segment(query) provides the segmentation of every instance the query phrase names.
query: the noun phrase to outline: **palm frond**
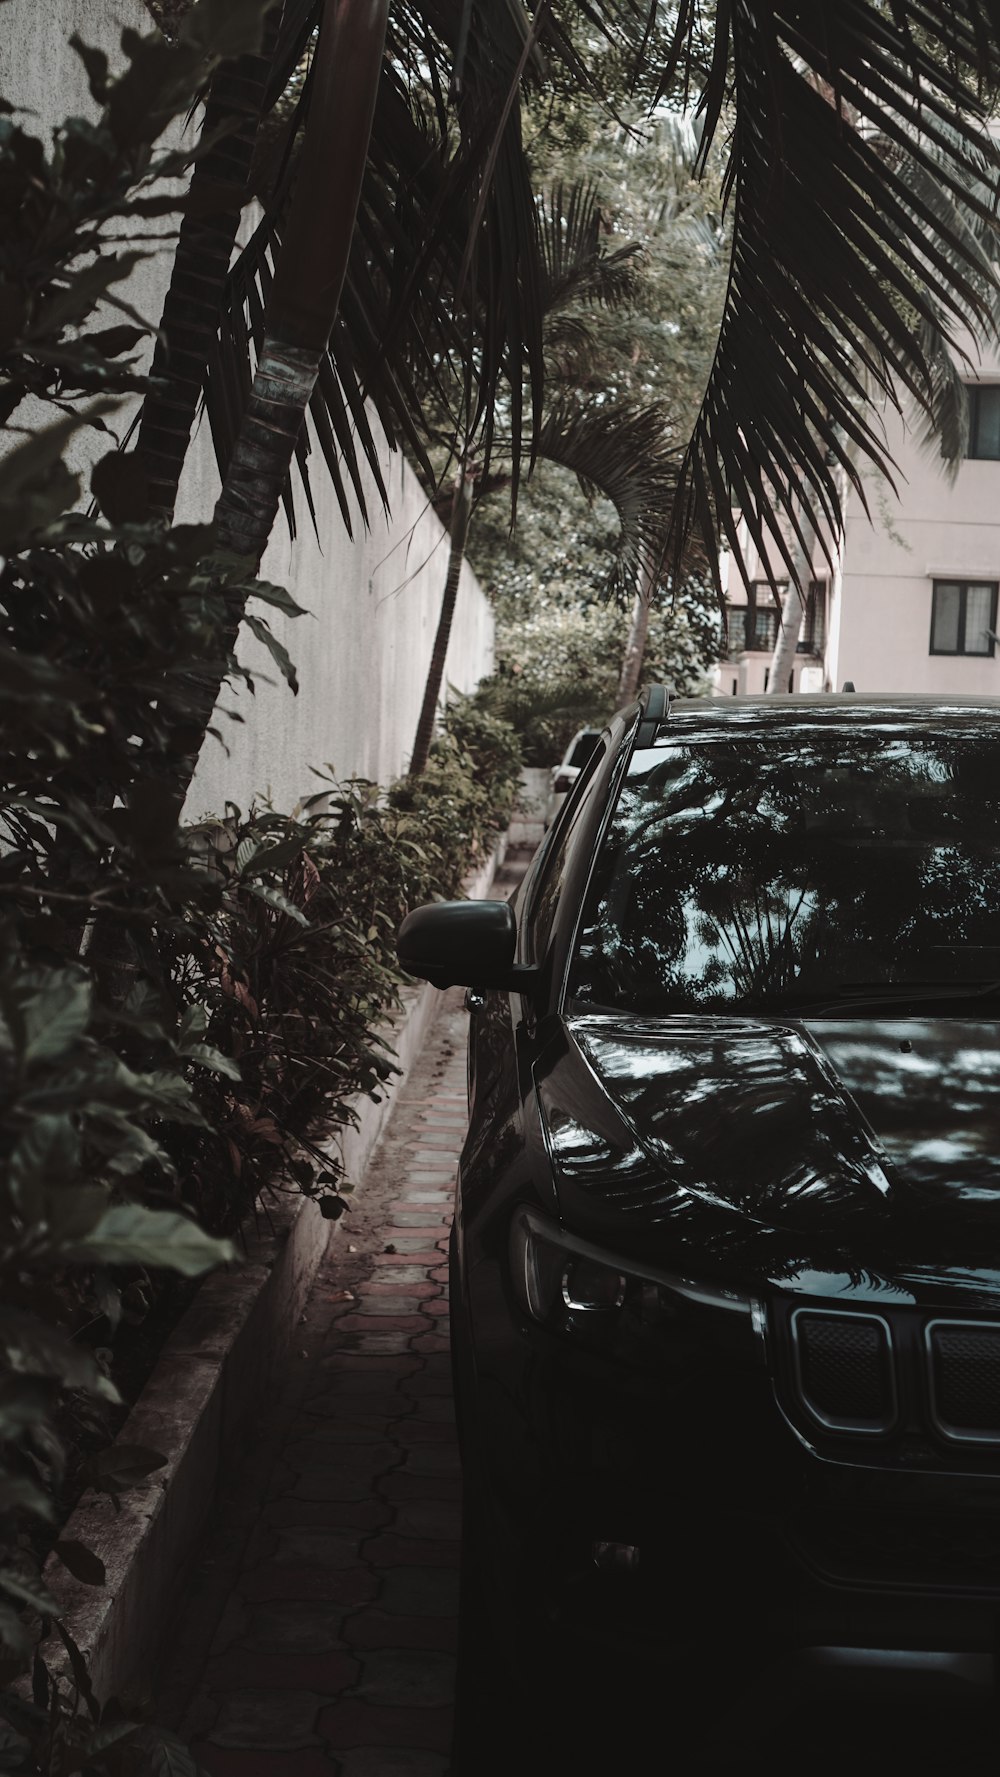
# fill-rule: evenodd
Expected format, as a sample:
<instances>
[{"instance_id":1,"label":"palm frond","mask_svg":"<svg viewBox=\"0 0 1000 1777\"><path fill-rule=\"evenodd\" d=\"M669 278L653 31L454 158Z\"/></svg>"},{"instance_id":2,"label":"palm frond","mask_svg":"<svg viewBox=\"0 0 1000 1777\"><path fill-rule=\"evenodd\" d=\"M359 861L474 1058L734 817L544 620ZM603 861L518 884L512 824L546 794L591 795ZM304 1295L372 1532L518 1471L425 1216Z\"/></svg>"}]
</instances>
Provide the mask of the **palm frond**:
<instances>
[{"instance_id":1,"label":"palm frond","mask_svg":"<svg viewBox=\"0 0 1000 1777\"><path fill-rule=\"evenodd\" d=\"M357 443L372 462L375 450L363 403L370 397L391 443L403 437L430 477L421 428L427 390L452 411L455 436L479 434L484 466L488 469L496 406L502 396L513 445L512 498L521 472L521 436L538 429L544 371L542 340L543 301L536 211L521 142L517 82L541 71L530 16L518 0L500 6L466 5L464 0L402 0L392 13L370 154L331 366L311 405L312 422L329 472L336 438L343 471L356 485L354 443L338 424L337 395L329 407L324 389L340 388L353 417ZM310 96L307 80L287 129L281 174L263 194L264 218L230 270L226 316L210 378L216 387L206 407L214 427L218 415L225 429L216 450L225 461L232 441L223 415L238 408L254 343L260 336L265 297L294 171L293 138ZM316 21L316 0L294 0L283 22L287 58L299 53ZM296 463L308 498L308 438L302 437ZM538 44L552 35L539 19Z\"/></svg>"},{"instance_id":2,"label":"palm frond","mask_svg":"<svg viewBox=\"0 0 1000 1777\"><path fill-rule=\"evenodd\" d=\"M559 183L539 203L539 231L542 266L541 299L547 317L573 303L596 303L608 309L620 308L634 302L637 286L637 261L642 251L638 243L628 243L609 252L606 242L609 227L602 209L596 185L584 180L569 186Z\"/></svg>"},{"instance_id":3,"label":"palm frond","mask_svg":"<svg viewBox=\"0 0 1000 1777\"><path fill-rule=\"evenodd\" d=\"M572 469L587 494L596 490L614 505L621 531L606 583L606 594L622 599L631 597L644 570L654 574L660 569L676 492L679 453L668 446L668 415L657 405L641 407L622 401L576 401L566 397L548 413L534 441L534 456ZM685 566L703 565L701 549L692 541Z\"/></svg>"},{"instance_id":4,"label":"palm frond","mask_svg":"<svg viewBox=\"0 0 1000 1777\"><path fill-rule=\"evenodd\" d=\"M891 481L892 470L877 416L864 402L866 382L898 408L904 390L928 413L934 408L934 377L925 348L932 330L950 345L964 326L988 334L995 324L995 276L980 242L915 175L922 174L993 229L992 204L981 192L996 181L1000 153L985 135L983 93L1000 83L1000 8L991 0L898 0L886 9L874 0L813 0L808 8L792 0L730 0L715 8L715 52L702 90L703 160L722 122L733 119L728 181L734 223L730 280L720 337L703 404L679 476L679 505L671 544L676 554L693 526L715 560L717 523L732 541L731 503L740 507L756 541L775 528L786 572L794 577L792 553L774 520L782 514L792 530L840 522L837 463L865 502L856 456L864 457ZM663 74L664 86L682 77L701 55L705 37L701 0L683 0ZM908 160L908 178L878 146L888 138Z\"/></svg>"}]
</instances>

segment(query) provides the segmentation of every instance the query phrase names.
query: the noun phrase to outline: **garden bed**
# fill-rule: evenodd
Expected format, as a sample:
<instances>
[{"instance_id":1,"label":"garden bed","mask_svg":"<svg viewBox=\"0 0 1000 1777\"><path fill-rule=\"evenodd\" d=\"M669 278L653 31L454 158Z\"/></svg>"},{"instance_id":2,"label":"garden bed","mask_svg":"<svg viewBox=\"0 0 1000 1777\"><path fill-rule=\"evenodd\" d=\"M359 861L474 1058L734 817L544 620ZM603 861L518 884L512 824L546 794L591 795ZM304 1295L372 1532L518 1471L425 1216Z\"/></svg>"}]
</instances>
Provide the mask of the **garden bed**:
<instances>
[{"instance_id":1,"label":"garden bed","mask_svg":"<svg viewBox=\"0 0 1000 1777\"><path fill-rule=\"evenodd\" d=\"M343 1224L325 1220L314 1200L288 1197L271 1212L271 1227L248 1237L244 1262L208 1277L169 1338L116 1442L119 1447L153 1449L166 1462L115 1502L105 1493L85 1492L65 1525L61 1540L82 1543L104 1563L106 1578L103 1587L86 1586L51 1559L44 1578L63 1608L63 1624L87 1658L94 1692L107 1698L139 1685L154 1664L163 1630L206 1527L226 1465L236 1458L247 1421L274 1392L307 1296L332 1230ZM396 1053L400 1084L422 1047L436 1008L436 990L426 986L404 989L402 1014L384 1034ZM357 1124L344 1130L338 1141L347 1178L359 1182L391 1108L391 1092L378 1104L365 1097L356 1100ZM505 834L484 866L464 884L470 898L484 895L507 847Z\"/></svg>"}]
</instances>

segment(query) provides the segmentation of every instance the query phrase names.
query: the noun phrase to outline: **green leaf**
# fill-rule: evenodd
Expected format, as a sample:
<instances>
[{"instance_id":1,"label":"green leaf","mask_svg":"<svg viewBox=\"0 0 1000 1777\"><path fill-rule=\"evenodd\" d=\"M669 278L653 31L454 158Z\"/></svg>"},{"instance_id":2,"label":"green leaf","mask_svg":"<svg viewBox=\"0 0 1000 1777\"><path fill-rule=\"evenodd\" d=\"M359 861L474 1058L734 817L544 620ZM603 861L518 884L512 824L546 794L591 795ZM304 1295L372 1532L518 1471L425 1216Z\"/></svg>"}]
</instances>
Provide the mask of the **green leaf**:
<instances>
[{"instance_id":1,"label":"green leaf","mask_svg":"<svg viewBox=\"0 0 1000 1777\"><path fill-rule=\"evenodd\" d=\"M51 1498L27 1476L0 1475L0 1511L25 1511L50 1523L54 1517L54 1510Z\"/></svg>"},{"instance_id":2,"label":"green leaf","mask_svg":"<svg viewBox=\"0 0 1000 1777\"><path fill-rule=\"evenodd\" d=\"M102 1185L78 1184L68 1186L55 1185L42 1188L41 1219L47 1227L48 1237L46 1244L50 1247L62 1247L87 1235L99 1220L108 1205L108 1192ZM39 1227L37 1233L41 1242L45 1229Z\"/></svg>"},{"instance_id":3,"label":"green leaf","mask_svg":"<svg viewBox=\"0 0 1000 1777\"><path fill-rule=\"evenodd\" d=\"M56 1615L59 1608L55 1599L37 1576L27 1576L8 1568L0 1568L0 1587L10 1596L42 1615Z\"/></svg>"},{"instance_id":4,"label":"green leaf","mask_svg":"<svg viewBox=\"0 0 1000 1777\"><path fill-rule=\"evenodd\" d=\"M106 1582L106 1572L104 1564L97 1555L84 1544L74 1539L57 1541L53 1546L53 1551L63 1566L80 1582L94 1587L103 1587Z\"/></svg>"},{"instance_id":5,"label":"green leaf","mask_svg":"<svg viewBox=\"0 0 1000 1777\"><path fill-rule=\"evenodd\" d=\"M177 1040L179 1048L191 1038L202 1038L208 1027L208 1009L201 1003L195 1003L185 1008L178 1025Z\"/></svg>"},{"instance_id":6,"label":"green leaf","mask_svg":"<svg viewBox=\"0 0 1000 1777\"><path fill-rule=\"evenodd\" d=\"M265 620L257 617L249 612L244 612L244 621L249 629L269 652L293 692L297 694L299 687L295 667L287 650L274 634Z\"/></svg>"},{"instance_id":7,"label":"green leaf","mask_svg":"<svg viewBox=\"0 0 1000 1777\"><path fill-rule=\"evenodd\" d=\"M286 588L270 583L257 580L252 583L251 597L280 610L285 614L293 618L307 613L306 609L298 604Z\"/></svg>"},{"instance_id":8,"label":"green leaf","mask_svg":"<svg viewBox=\"0 0 1000 1777\"><path fill-rule=\"evenodd\" d=\"M146 1265L152 1268L169 1269L185 1276L199 1276L221 1264L232 1262L236 1255L231 1242L211 1237L189 1218L177 1212L148 1209L136 1203L126 1203L110 1208L85 1239L66 1249L62 1256L72 1262Z\"/></svg>"},{"instance_id":9,"label":"green leaf","mask_svg":"<svg viewBox=\"0 0 1000 1777\"><path fill-rule=\"evenodd\" d=\"M136 1740L144 1733L140 1724L127 1719L100 1723L87 1737L81 1751L87 1760L96 1760L103 1754L114 1747L126 1744L131 1740ZM111 1767L103 1766L105 1770Z\"/></svg>"},{"instance_id":10,"label":"green leaf","mask_svg":"<svg viewBox=\"0 0 1000 1777\"><path fill-rule=\"evenodd\" d=\"M53 1061L62 1057L85 1032L90 1017L91 1003L90 983L77 972L68 970L49 974L43 987L24 1004L25 1045L23 1059L29 1065L42 1061Z\"/></svg>"},{"instance_id":11,"label":"green leaf","mask_svg":"<svg viewBox=\"0 0 1000 1777\"><path fill-rule=\"evenodd\" d=\"M308 842L308 835L303 833L270 846L257 850L252 859L252 871L245 871L244 874L258 875L268 871L283 868L301 854Z\"/></svg>"},{"instance_id":12,"label":"green leaf","mask_svg":"<svg viewBox=\"0 0 1000 1777\"><path fill-rule=\"evenodd\" d=\"M161 1453L144 1446L116 1442L106 1450L99 1452L93 1462L94 1484L100 1490L113 1491L140 1483L157 1470L167 1465L168 1459Z\"/></svg>"},{"instance_id":13,"label":"green leaf","mask_svg":"<svg viewBox=\"0 0 1000 1777\"><path fill-rule=\"evenodd\" d=\"M242 886L246 892L276 910L290 917L303 927L307 927L309 922L305 914L284 893L273 886L245 880Z\"/></svg>"},{"instance_id":14,"label":"green leaf","mask_svg":"<svg viewBox=\"0 0 1000 1777\"><path fill-rule=\"evenodd\" d=\"M86 1660L76 1640L57 1615L53 1626L66 1651L79 1695L85 1705L92 1720L97 1721L99 1709L94 1693Z\"/></svg>"},{"instance_id":15,"label":"green leaf","mask_svg":"<svg viewBox=\"0 0 1000 1777\"><path fill-rule=\"evenodd\" d=\"M233 1059L210 1045L195 1043L187 1046L182 1052L185 1058L237 1082L243 1080L239 1064Z\"/></svg>"},{"instance_id":16,"label":"green leaf","mask_svg":"<svg viewBox=\"0 0 1000 1777\"><path fill-rule=\"evenodd\" d=\"M0 1771L18 1773L26 1771L30 1768L27 1761L31 1751L30 1742L7 1724L0 1722Z\"/></svg>"},{"instance_id":17,"label":"green leaf","mask_svg":"<svg viewBox=\"0 0 1000 1777\"><path fill-rule=\"evenodd\" d=\"M173 1736L158 1728L153 1731L156 1737L149 1751L149 1770L152 1777L202 1777L202 1772L189 1749Z\"/></svg>"},{"instance_id":18,"label":"green leaf","mask_svg":"<svg viewBox=\"0 0 1000 1777\"><path fill-rule=\"evenodd\" d=\"M149 514L149 491L148 478L143 461L136 452L126 454L114 449L95 464L91 474L91 489L105 516L114 525L143 522Z\"/></svg>"},{"instance_id":19,"label":"green leaf","mask_svg":"<svg viewBox=\"0 0 1000 1777\"><path fill-rule=\"evenodd\" d=\"M81 1388L117 1404L121 1397L87 1349L76 1344L56 1328L47 1326L36 1316L17 1309L0 1308L0 1345L6 1352L8 1367L16 1374L54 1377L68 1387Z\"/></svg>"},{"instance_id":20,"label":"green leaf","mask_svg":"<svg viewBox=\"0 0 1000 1777\"><path fill-rule=\"evenodd\" d=\"M29 1653L31 1644L27 1630L18 1613L11 1607L0 1603L0 1645L18 1656L22 1657Z\"/></svg>"},{"instance_id":21,"label":"green leaf","mask_svg":"<svg viewBox=\"0 0 1000 1777\"><path fill-rule=\"evenodd\" d=\"M42 1193L45 1186L69 1179L78 1171L80 1158L80 1137L70 1117L64 1114L37 1116L20 1138L10 1158L9 1183L12 1197L21 1214L32 1221L42 1214Z\"/></svg>"}]
</instances>

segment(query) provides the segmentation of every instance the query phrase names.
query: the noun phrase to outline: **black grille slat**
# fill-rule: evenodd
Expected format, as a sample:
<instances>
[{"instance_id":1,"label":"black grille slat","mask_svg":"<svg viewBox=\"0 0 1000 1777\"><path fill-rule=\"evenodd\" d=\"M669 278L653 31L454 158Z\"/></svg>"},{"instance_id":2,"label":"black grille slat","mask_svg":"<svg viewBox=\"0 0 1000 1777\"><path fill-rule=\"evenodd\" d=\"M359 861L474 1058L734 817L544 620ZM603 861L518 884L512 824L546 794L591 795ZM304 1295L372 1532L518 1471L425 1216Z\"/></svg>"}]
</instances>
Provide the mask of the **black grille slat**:
<instances>
[{"instance_id":1,"label":"black grille slat","mask_svg":"<svg viewBox=\"0 0 1000 1777\"><path fill-rule=\"evenodd\" d=\"M977 1440L1000 1441L1000 1326L937 1322L927 1328L931 1367L932 1395L935 1417L941 1430L950 1437Z\"/></svg>"},{"instance_id":2,"label":"black grille slat","mask_svg":"<svg viewBox=\"0 0 1000 1777\"><path fill-rule=\"evenodd\" d=\"M804 1403L815 1418L832 1429L875 1432L887 1430L895 1417L895 1392L888 1329L881 1317L800 1311L793 1316L799 1386Z\"/></svg>"}]
</instances>

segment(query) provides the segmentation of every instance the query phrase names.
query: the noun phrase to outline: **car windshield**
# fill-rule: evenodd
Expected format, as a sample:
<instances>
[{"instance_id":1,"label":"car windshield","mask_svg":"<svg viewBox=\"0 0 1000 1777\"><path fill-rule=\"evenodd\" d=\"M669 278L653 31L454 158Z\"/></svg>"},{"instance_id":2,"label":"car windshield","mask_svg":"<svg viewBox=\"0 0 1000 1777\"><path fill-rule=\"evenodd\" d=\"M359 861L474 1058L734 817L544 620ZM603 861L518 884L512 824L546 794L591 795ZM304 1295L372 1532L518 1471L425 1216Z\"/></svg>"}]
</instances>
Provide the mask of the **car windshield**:
<instances>
[{"instance_id":1,"label":"car windshield","mask_svg":"<svg viewBox=\"0 0 1000 1777\"><path fill-rule=\"evenodd\" d=\"M904 998L955 999L996 985L1000 972L1000 733L981 723L940 730L913 722L849 729L817 721L757 731L742 723L731 738L679 739L638 752L623 783L586 900L568 981L571 1008L611 1007L654 1015L697 1010L788 1011Z\"/></svg>"}]
</instances>

